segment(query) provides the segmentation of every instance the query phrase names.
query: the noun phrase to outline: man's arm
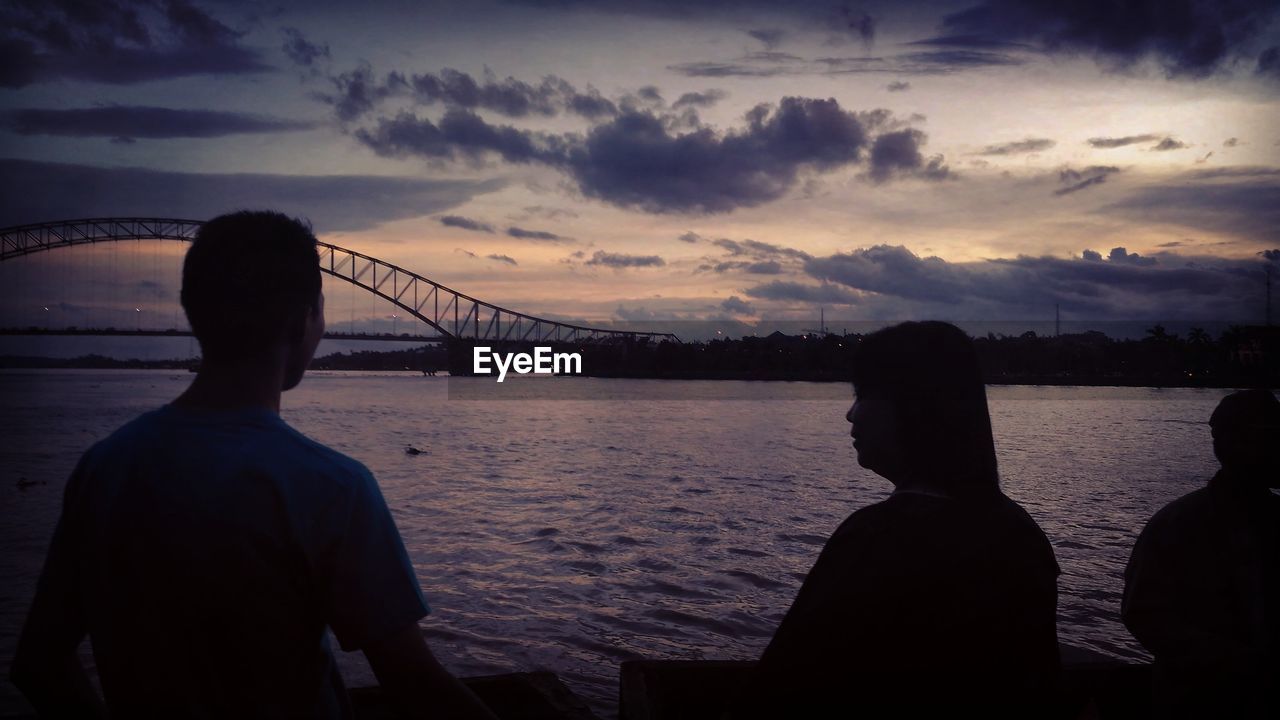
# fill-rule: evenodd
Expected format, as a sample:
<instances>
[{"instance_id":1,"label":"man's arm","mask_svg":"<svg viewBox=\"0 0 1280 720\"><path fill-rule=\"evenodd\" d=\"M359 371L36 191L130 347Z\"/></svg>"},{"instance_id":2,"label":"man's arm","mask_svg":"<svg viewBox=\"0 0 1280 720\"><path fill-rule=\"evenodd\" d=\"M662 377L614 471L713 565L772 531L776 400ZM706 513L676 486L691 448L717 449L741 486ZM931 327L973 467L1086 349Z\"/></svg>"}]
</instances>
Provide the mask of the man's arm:
<instances>
[{"instance_id":1,"label":"man's arm","mask_svg":"<svg viewBox=\"0 0 1280 720\"><path fill-rule=\"evenodd\" d=\"M77 656L77 648L86 634L75 591L75 571L65 513L59 521L38 585L34 601L20 637L10 673L10 680L20 689L42 717L104 717L105 709Z\"/></svg>"},{"instance_id":2,"label":"man's arm","mask_svg":"<svg viewBox=\"0 0 1280 720\"><path fill-rule=\"evenodd\" d=\"M451 675L432 654L415 621L379 641L368 644L363 650L384 692L404 718L436 717L497 719L495 715L464 685Z\"/></svg>"}]
</instances>

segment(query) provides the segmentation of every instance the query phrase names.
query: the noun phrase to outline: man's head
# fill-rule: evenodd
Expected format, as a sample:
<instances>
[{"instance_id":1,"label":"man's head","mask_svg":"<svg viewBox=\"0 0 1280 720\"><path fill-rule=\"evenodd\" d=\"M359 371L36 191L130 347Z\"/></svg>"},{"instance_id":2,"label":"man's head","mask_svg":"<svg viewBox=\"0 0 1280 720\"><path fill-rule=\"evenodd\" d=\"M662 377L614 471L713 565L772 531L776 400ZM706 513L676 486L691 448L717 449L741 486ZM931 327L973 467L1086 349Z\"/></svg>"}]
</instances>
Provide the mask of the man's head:
<instances>
[{"instance_id":1,"label":"man's head","mask_svg":"<svg viewBox=\"0 0 1280 720\"><path fill-rule=\"evenodd\" d=\"M1225 469L1244 476L1257 478L1271 488L1280 485L1280 403L1270 391L1263 389L1255 389L1235 392L1223 398L1211 416L1209 423L1212 431L1214 452Z\"/></svg>"},{"instance_id":2,"label":"man's head","mask_svg":"<svg viewBox=\"0 0 1280 720\"><path fill-rule=\"evenodd\" d=\"M205 361L211 364L263 360L283 351L286 363L283 390L290 389L299 382L323 333L323 300L316 240L307 224L273 211L243 211L215 217L200 228L184 262L181 301L193 331L199 341Z\"/></svg>"},{"instance_id":3,"label":"man's head","mask_svg":"<svg viewBox=\"0 0 1280 720\"><path fill-rule=\"evenodd\" d=\"M998 490L997 466L982 374L972 342L961 330L945 322L906 322L868 335L860 342L853 359L853 384L857 400L848 414L860 464L894 482L923 482L955 495L978 495Z\"/></svg>"}]
</instances>

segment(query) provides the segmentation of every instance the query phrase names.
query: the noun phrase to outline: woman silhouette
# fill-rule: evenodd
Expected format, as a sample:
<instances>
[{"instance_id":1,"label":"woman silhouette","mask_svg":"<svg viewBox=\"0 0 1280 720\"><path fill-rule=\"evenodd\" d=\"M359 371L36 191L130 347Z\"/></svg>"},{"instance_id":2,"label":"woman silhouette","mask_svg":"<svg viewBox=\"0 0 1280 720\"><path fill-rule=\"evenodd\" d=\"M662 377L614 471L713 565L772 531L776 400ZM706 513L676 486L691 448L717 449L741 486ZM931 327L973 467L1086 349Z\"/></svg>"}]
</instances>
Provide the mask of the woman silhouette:
<instances>
[{"instance_id":1,"label":"woman silhouette","mask_svg":"<svg viewBox=\"0 0 1280 720\"><path fill-rule=\"evenodd\" d=\"M1049 542L1031 517L1000 490L984 384L972 343L958 328L940 321L897 324L863 338L856 353L853 370L855 401L847 416L859 464L890 481L895 488L889 498L852 513L831 536L758 664L736 714L744 716L818 716L871 710L873 716L929 714L958 707L995 711L1035 712L1055 683L1059 662L1055 623L1058 568Z\"/></svg>"}]
</instances>

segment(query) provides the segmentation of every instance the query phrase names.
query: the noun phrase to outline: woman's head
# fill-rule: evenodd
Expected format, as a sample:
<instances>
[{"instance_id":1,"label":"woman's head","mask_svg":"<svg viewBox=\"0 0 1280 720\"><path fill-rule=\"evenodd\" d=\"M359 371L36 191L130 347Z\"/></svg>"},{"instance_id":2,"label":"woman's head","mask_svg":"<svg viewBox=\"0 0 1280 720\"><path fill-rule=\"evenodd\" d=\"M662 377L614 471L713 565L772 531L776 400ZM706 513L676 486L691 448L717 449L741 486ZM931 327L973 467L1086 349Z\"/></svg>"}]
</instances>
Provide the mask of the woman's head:
<instances>
[{"instance_id":1,"label":"woman's head","mask_svg":"<svg viewBox=\"0 0 1280 720\"><path fill-rule=\"evenodd\" d=\"M972 341L957 327L938 321L904 323L877 331L863 338L854 354L853 383L857 400L848 414L860 464L899 485L905 482L927 485L958 497L998 492L997 466L983 379Z\"/></svg>"}]
</instances>

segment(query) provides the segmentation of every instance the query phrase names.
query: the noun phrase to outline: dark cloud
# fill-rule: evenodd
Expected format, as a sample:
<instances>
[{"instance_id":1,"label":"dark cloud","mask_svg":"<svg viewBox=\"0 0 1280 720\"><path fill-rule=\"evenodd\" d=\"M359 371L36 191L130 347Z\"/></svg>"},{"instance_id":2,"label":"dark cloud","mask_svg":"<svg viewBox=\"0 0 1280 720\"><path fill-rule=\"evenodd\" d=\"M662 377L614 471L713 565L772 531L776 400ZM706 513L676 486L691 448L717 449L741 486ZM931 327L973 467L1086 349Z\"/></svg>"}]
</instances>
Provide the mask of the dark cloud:
<instances>
[{"instance_id":1,"label":"dark cloud","mask_svg":"<svg viewBox=\"0 0 1280 720\"><path fill-rule=\"evenodd\" d=\"M888 56L826 57L816 58L815 63L820 67L812 69L813 73L830 75L884 73L904 75L946 75L966 70L989 67L1017 66L1025 63L1024 59L1009 53L958 49L947 50L911 52Z\"/></svg>"},{"instance_id":2,"label":"dark cloud","mask_svg":"<svg viewBox=\"0 0 1280 720\"><path fill-rule=\"evenodd\" d=\"M449 227L453 227L468 230L489 233L494 233L495 229L491 224L485 223L461 216L453 215L446 215L438 218L439 222L443 225Z\"/></svg>"},{"instance_id":3,"label":"dark cloud","mask_svg":"<svg viewBox=\"0 0 1280 720\"><path fill-rule=\"evenodd\" d=\"M1171 137L1165 137L1156 145L1151 148L1151 150L1158 151L1166 151L1182 149L1189 147L1188 145Z\"/></svg>"},{"instance_id":4,"label":"dark cloud","mask_svg":"<svg viewBox=\"0 0 1280 720\"><path fill-rule=\"evenodd\" d=\"M558 220L567 218L574 219L579 217L578 213L564 208L557 208L535 205L522 208L522 213L525 216L519 219L526 219L530 217L537 217L552 220Z\"/></svg>"},{"instance_id":5,"label":"dark cloud","mask_svg":"<svg viewBox=\"0 0 1280 720\"><path fill-rule=\"evenodd\" d=\"M666 264L663 258L655 255L645 256L606 252L597 250L585 264L593 266L605 266L615 268L650 267L660 267Z\"/></svg>"},{"instance_id":6,"label":"dark cloud","mask_svg":"<svg viewBox=\"0 0 1280 720\"><path fill-rule=\"evenodd\" d=\"M555 243L570 242L571 238L564 237L557 234L545 231L530 230L514 226L507 229L507 234L512 237L522 239L551 242Z\"/></svg>"},{"instance_id":7,"label":"dark cloud","mask_svg":"<svg viewBox=\"0 0 1280 720\"><path fill-rule=\"evenodd\" d=\"M827 171L859 162L868 144L868 130L857 114L841 109L836 101L788 97L775 107L761 105L749 112L747 128L722 134L705 127L685 134L671 135L655 115L627 112L609 123L592 128L584 143L571 151L568 166L583 193L622 206L639 208L651 212L725 212L774 200L793 187L801 170Z\"/></svg>"},{"instance_id":8,"label":"dark cloud","mask_svg":"<svg viewBox=\"0 0 1280 720\"><path fill-rule=\"evenodd\" d=\"M1106 66L1123 70L1148 57L1156 60L1170 77L1204 77L1229 64L1270 21L1278 9L1274 0L1166 0L1162 2L1115 2L1111 0L1078 0L1070 3L1053 0L986 0L970 8L947 16L942 23L946 32L997 41L1033 43L1049 53L1084 53L1093 55Z\"/></svg>"},{"instance_id":9,"label":"dark cloud","mask_svg":"<svg viewBox=\"0 0 1280 720\"><path fill-rule=\"evenodd\" d=\"M370 229L386 222L428 215L457 207L475 196L500 189L501 182L450 181L355 175L323 176L182 173L130 168L114 168L0 159L0 226L86 217L147 216L206 219L228 211L249 208L275 208L289 214L310 218L319 233Z\"/></svg>"},{"instance_id":10,"label":"dark cloud","mask_svg":"<svg viewBox=\"0 0 1280 720\"><path fill-rule=\"evenodd\" d=\"M1023 140L991 145L976 154L984 156L999 156L1038 152L1052 148L1057 144L1055 140L1044 138L1028 138Z\"/></svg>"},{"instance_id":11,"label":"dark cloud","mask_svg":"<svg viewBox=\"0 0 1280 720\"><path fill-rule=\"evenodd\" d=\"M952 176L949 168L943 164L942 156L934 156L926 160L919 149L926 137L922 131L910 128L903 130L885 133L877 137L871 149L868 175L873 182L882 183L896 177L910 176L930 180L942 180Z\"/></svg>"},{"instance_id":12,"label":"dark cloud","mask_svg":"<svg viewBox=\"0 0 1280 720\"><path fill-rule=\"evenodd\" d=\"M460 248L455 248L455 252L459 252L464 254L473 259L480 257L474 252Z\"/></svg>"},{"instance_id":13,"label":"dark cloud","mask_svg":"<svg viewBox=\"0 0 1280 720\"><path fill-rule=\"evenodd\" d=\"M1237 138L1233 137L1224 141L1223 144L1224 147L1235 147L1241 143Z\"/></svg>"},{"instance_id":14,"label":"dark cloud","mask_svg":"<svg viewBox=\"0 0 1280 720\"><path fill-rule=\"evenodd\" d=\"M746 273L764 275L774 275L781 274L783 269L780 263L776 261L761 261L747 264L743 269Z\"/></svg>"},{"instance_id":15,"label":"dark cloud","mask_svg":"<svg viewBox=\"0 0 1280 720\"><path fill-rule=\"evenodd\" d=\"M88 3L77 0L46 0L42 2L7 3L0 10L0 87L17 88L36 83L65 79L115 84L129 84L197 75L257 73L273 69L263 61L259 52L239 44L240 34L186 0L97 0Z\"/></svg>"},{"instance_id":16,"label":"dark cloud","mask_svg":"<svg viewBox=\"0 0 1280 720\"><path fill-rule=\"evenodd\" d=\"M491 254L486 256L489 259L514 266L518 266L517 261L509 256L501 254Z\"/></svg>"},{"instance_id":17,"label":"dark cloud","mask_svg":"<svg viewBox=\"0 0 1280 720\"><path fill-rule=\"evenodd\" d=\"M1159 135L1149 134L1143 134L1119 137L1096 137L1088 139L1087 143L1094 148L1107 149L1122 147L1134 144L1156 141L1161 138Z\"/></svg>"},{"instance_id":18,"label":"dark cloud","mask_svg":"<svg viewBox=\"0 0 1280 720\"><path fill-rule=\"evenodd\" d=\"M890 92L903 92L909 90L911 87L910 83L905 81L892 81L886 85L886 90Z\"/></svg>"},{"instance_id":19,"label":"dark cloud","mask_svg":"<svg viewBox=\"0 0 1280 720\"><path fill-rule=\"evenodd\" d=\"M764 44L766 48L772 50L780 44L785 34L784 30L777 28L760 28L746 31L748 35Z\"/></svg>"},{"instance_id":20,"label":"dark cloud","mask_svg":"<svg viewBox=\"0 0 1280 720\"><path fill-rule=\"evenodd\" d=\"M672 105L673 108L679 108L688 106L693 107L710 107L726 97L728 95L724 91L716 89L712 89L701 93L691 92L682 94Z\"/></svg>"},{"instance_id":21,"label":"dark cloud","mask_svg":"<svg viewBox=\"0 0 1280 720\"><path fill-rule=\"evenodd\" d=\"M356 139L380 155L387 157L401 157L416 156L440 160L461 159L479 162L488 153L493 153L510 163L541 163L558 166L564 163L567 150L566 140L558 135L528 131L505 125L491 125L469 110L449 109L438 124L409 112L403 112L393 118L380 118L374 128L360 128L353 133Z\"/></svg>"},{"instance_id":22,"label":"dark cloud","mask_svg":"<svg viewBox=\"0 0 1280 720\"><path fill-rule=\"evenodd\" d=\"M1113 263L1133 265L1136 266L1152 266L1157 264L1156 259L1148 257L1143 257L1136 253L1128 253L1125 247L1115 247L1110 252L1108 256L1108 260Z\"/></svg>"},{"instance_id":23,"label":"dark cloud","mask_svg":"<svg viewBox=\"0 0 1280 720\"><path fill-rule=\"evenodd\" d=\"M1273 243L1280 242L1280 204L1275 201L1280 195L1280 171L1272 168L1222 168L1201 170L1174 177L1164 183L1139 187L1124 198L1097 211L1103 214L1120 216L1146 224L1170 224L1209 232L1229 234L1248 241Z\"/></svg>"},{"instance_id":24,"label":"dark cloud","mask_svg":"<svg viewBox=\"0 0 1280 720\"><path fill-rule=\"evenodd\" d=\"M677 237L679 240L688 243L696 243L702 240L701 236L691 231L689 231Z\"/></svg>"},{"instance_id":25,"label":"dark cloud","mask_svg":"<svg viewBox=\"0 0 1280 720\"><path fill-rule=\"evenodd\" d=\"M490 124L469 110L449 109L438 124L405 111L353 132L354 137L381 156L479 162L492 153L511 163L536 163L559 169L572 177L583 194L617 205L652 212L726 212L775 200L793 187L802 171L826 171L857 164L869 156L869 176L877 182L908 176L937 179L949 176L940 156L925 160L919 149L926 136L914 128L883 133L871 140L870 132L903 125L886 110L858 113L843 110L835 100L786 97L776 106L758 105L746 115L746 127L721 133L695 122L688 133L675 130L683 123L651 111L627 110L612 120L594 125L585 137L575 134L558 135Z\"/></svg>"},{"instance_id":26,"label":"dark cloud","mask_svg":"<svg viewBox=\"0 0 1280 720\"><path fill-rule=\"evenodd\" d=\"M292 27L282 27L281 31L285 39L282 50L289 59L297 66L314 70L323 62L331 61L330 49L327 43L323 44L310 42L299 29Z\"/></svg>"},{"instance_id":27,"label":"dark cloud","mask_svg":"<svg viewBox=\"0 0 1280 720\"><path fill-rule=\"evenodd\" d=\"M1054 191L1053 195L1060 196L1075 193L1093 186L1103 184L1109 175L1120 172L1120 168L1113 166L1090 166L1080 170L1068 168L1059 171L1059 181L1063 186Z\"/></svg>"},{"instance_id":28,"label":"dark cloud","mask_svg":"<svg viewBox=\"0 0 1280 720\"><path fill-rule=\"evenodd\" d=\"M449 109L484 110L515 118L535 116L549 117L568 112L593 120L618 114L617 104L603 96L592 86L581 92L570 83L554 75L547 75L535 84L509 77L500 79L488 69L480 79L448 67L437 73L408 74L394 70L378 78L369 64L362 64L351 70L328 77L336 92L319 94L317 98L333 107L336 117L343 122L351 122L368 114L388 99L403 98L422 106L442 105Z\"/></svg>"},{"instance_id":29,"label":"dark cloud","mask_svg":"<svg viewBox=\"0 0 1280 720\"><path fill-rule=\"evenodd\" d=\"M1273 46L1263 51L1258 57L1255 72L1260 75L1273 79L1280 80L1280 46Z\"/></svg>"},{"instance_id":30,"label":"dark cloud","mask_svg":"<svg viewBox=\"0 0 1280 720\"><path fill-rule=\"evenodd\" d=\"M1080 259L1020 256L1016 258L954 263L935 257L921 257L903 247L882 245L814 259L805 266L809 275L829 285L910 303L924 311L946 309L949 313L985 312L988 318L1044 314L1059 304L1063 311L1100 318L1185 317L1233 318L1256 299L1257 288L1240 281L1240 274L1254 267L1254 261L1168 255L1147 259L1116 247L1105 260L1098 252L1086 251ZM746 291L749 296L812 302L812 286L793 287L781 282Z\"/></svg>"},{"instance_id":31,"label":"dark cloud","mask_svg":"<svg viewBox=\"0 0 1280 720\"><path fill-rule=\"evenodd\" d=\"M4 114L5 126L19 135L46 135L80 137L109 137L125 140L137 138L210 138L238 134L287 132L310 129L316 124L240 113L206 110L180 110L156 107L134 106L107 106L81 109L17 109Z\"/></svg>"},{"instance_id":32,"label":"dark cloud","mask_svg":"<svg viewBox=\"0 0 1280 720\"><path fill-rule=\"evenodd\" d=\"M712 78L735 77L771 77L791 72L787 68L778 66L763 66L740 62L728 61L696 61L669 65L667 69L688 77L708 77Z\"/></svg>"},{"instance_id":33,"label":"dark cloud","mask_svg":"<svg viewBox=\"0 0 1280 720\"><path fill-rule=\"evenodd\" d=\"M723 301L720 305L720 309L730 314L737 315L753 315L756 309L749 303L734 295Z\"/></svg>"},{"instance_id":34,"label":"dark cloud","mask_svg":"<svg viewBox=\"0 0 1280 720\"><path fill-rule=\"evenodd\" d=\"M1023 43L994 39L985 36L969 34L971 35L957 35L939 36L911 42L906 45L913 46L951 47L977 49L1029 49L1033 46Z\"/></svg>"},{"instance_id":35,"label":"dark cloud","mask_svg":"<svg viewBox=\"0 0 1280 720\"><path fill-rule=\"evenodd\" d=\"M773 281L745 289L744 294L757 299L800 302L814 304L828 304L851 305L858 304L862 299L860 294L842 287L825 282L819 285L813 285L789 281Z\"/></svg>"},{"instance_id":36,"label":"dark cloud","mask_svg":"<svg viewBox=\"0 0 1280 720\"><path fill-rule=\"evenodd\" d=\"M810 259L811 255L801 250L782 246L771 243L749 239L738 241L726 238L720 238L711 241L712 245L723 249L733 256L747 256L760 259L768 259L781 257L805 260Z\"/></svg>"}]
</instances>

